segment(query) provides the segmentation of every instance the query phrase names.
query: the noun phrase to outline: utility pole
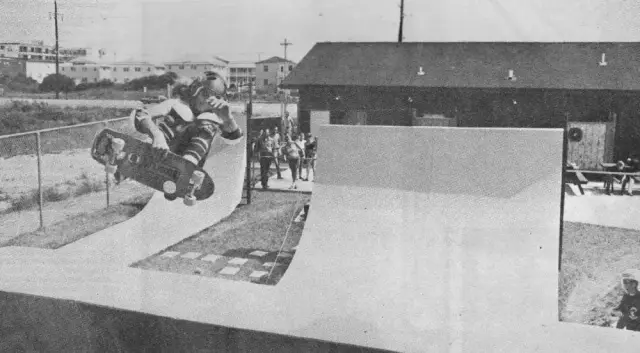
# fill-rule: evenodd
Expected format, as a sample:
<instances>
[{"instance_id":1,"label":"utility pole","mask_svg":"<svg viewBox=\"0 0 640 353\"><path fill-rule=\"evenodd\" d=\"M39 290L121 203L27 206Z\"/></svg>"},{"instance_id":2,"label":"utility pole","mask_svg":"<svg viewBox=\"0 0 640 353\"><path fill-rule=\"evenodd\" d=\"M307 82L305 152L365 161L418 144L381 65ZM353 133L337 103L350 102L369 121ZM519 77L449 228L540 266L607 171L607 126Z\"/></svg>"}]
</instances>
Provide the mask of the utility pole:
<instances>
[{"instance_id":1,"label":"utility pole","mask_svg":"<svg viewBox=\"0 0 640 353\"><path fill-rule=\"evenodd\" d=\"M56 92L56 99L59 99L59 82L60 84L59 75L59 46L58 23L58 15L57 0L54 0L54 12L53 16L55 28L55 59L56 81L56 86L55 84ZM49 13L51 19L51 12L50 14Z\"/></svg>"},{"instance_id":2,"label":"utility pole","mask_svg":"<svg viewBox=\"0 0 640 353\"><path fill-rule=\"evenodd\" d=\"M285 121L286 117L285 118L285 113L287 110L287 102L288 96L287 98L286 90L283 90L283 94L284 100L282 112L282 126L283 124L282 131L284 133L286 133L286 129L285 126L288 126L288 121ZM288 69L287 54L287 48L288 46L294 44L292 43L287 41L286 37L283 43L279 43L284 47L284 60L285 60L283 68L283 78L284 80L284 73L289 70ZM276 86L277 84L277 79L276 81Z\"/></svg>"},{"instance_id":3,"label":"utility pole","mask_svg":"<svg viewBox=\"0 0 640 353\"><path fill-rule=\"evenodd\" d=\"M400 9L400 20L399 25L398 42L401 43L402 43L403 39L403 31L404 13L404 0L401 0Z\"/></svg>"}]
</instances>

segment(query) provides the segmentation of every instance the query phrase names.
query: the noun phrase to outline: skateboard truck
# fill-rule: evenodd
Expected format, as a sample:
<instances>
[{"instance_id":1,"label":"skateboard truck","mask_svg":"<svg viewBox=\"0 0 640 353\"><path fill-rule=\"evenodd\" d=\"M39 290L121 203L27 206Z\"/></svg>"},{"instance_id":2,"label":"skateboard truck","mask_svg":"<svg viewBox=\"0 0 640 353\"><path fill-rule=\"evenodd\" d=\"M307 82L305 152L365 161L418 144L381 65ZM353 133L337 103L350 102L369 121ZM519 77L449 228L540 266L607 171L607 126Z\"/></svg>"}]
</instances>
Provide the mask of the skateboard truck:
<instances>
[{"instance_id":1,"label":"skateboard truck","mask_svg":"<svg viewBox=\"0 0 640 353\"><path fill-rule=\"evenodd\" d=\"M110 174L114 174L117 170L116 160L117 160L124 147L125 143L124 139L116 138L111 139L111 153L109 153L107 162L105 165L105 171Z\"/></svg>"},{"instance_id":2,"label":"skateboard truck","mask_svg":"<svg viewBox=\"0 0 640 353\"><path fill-rule=\"evenodd\" d=\"M195 193L201 186L205 176L201 171L195 170L190 180L192 184L189 188L189 192L185 195L184 200L184 205L191 206L195 205L196 201Z\"/></svg>"}]
</instances>

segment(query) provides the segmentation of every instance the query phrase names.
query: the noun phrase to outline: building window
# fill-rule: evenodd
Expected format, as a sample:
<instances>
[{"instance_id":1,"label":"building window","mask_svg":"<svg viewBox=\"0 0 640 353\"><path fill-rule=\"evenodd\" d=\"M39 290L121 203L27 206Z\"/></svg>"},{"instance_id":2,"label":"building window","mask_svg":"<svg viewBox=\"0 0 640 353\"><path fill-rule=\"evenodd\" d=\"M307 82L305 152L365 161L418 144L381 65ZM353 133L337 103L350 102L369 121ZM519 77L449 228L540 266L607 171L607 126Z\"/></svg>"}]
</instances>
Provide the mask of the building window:
<instances>
[{"instance_id":1,"label":"building window","mask_svg":"<svg viewBox=\"0 0 640 353\"><path fill-rule=\"evenodd\" d=\"M130 71L128 67L126 67L122 70L125 72L129 72Z\"/></svg>"},{"instance_id":2,"label":"building window","mask_svg":"<svg viewBox=\"0 0 640 353\"><path fill-rule=\"evenodd\" d=\"M269 80L268 79L264 79L264 80L263 84L266 85L264 86L269 85Z\"/></svg>"},{"instance_id":3,"label":"building window","mask_svg":"<svg viewBox=\"0 0 640 353\"><path fill-rule=\"evenodd\" d=\"M284 67L282 64L280 67L280 71L283 72L284 72Z\"/></svg>"},{"instance_id":4,"label":"building window","mask_svg":"<svg viewBox=\"0 0 640 353\"><path fill-rule=\"evenodd\" d=\"M289 65L288 70L291 71L293 70L293 65Z\"/></svg>"},{"instance_id":5,"label":"building window","mask_svg":"<svg viewBox=\"0 0 640 353\"><path fill-rule=\"evenodd\" d=\"M268 65L264 65L263 67L263 71L266 72L270 71L268 69Z\"/></svg>"},{"instance_id":6,"label":"building window","mask_svg":"<svg viewBox=\"0 0 640 353\"><path fill-rule=\"evenodd\" d=\"M141 68L139 67L135 67L135 72L141 72Z\"/></svg>"},{"instance_id":7,"label":"building window","mask_svg":"<svg viewBox=\"0 0 640 353\"><path fill-rule=\"evenodd\" d=\"M151 72L151 68L149 66L147 69L148 72Z\"/></svg>"},{"instance_id":8,"label":"building window","mask_svg":"<svg viewBox=\"0 0 640 353\"><path fill-rule=\"evenodd\" d=\"M5 49L5 46L4 45L0 45L0 49Z\"/></svg>"},{"instance_id":9,"label":"building window","mask_svg":"<svg viewBox=\"0 0 640 353\"><path fill-rule=\"evenodd\" d=\"M71 67L71 71L75 72L76 70L76 68L75 67Z\"/></svg>"},{"instance_id":10,"label":"building window","mask_svg":"<svg viewBox=\"0 0 640 353\"><path fill-rule=\"evenodd\" d=\"M198 69L197 68L197 66L195 65L191 65L191 69L194 70Z\"/></svg>"},{"instance_id":11,"label":"building window","mask_svg":"<svg viewBox=\"0 0 640 353\"><path fill-rule=\"evenodd\" d=\"M83 72L86 72L87 70L86 66L85 68L84 66L82 69Z\"/></svg>"},{"instance_id":12,"label":"building window","mask_svg":"<svg viewBox=\"0 0 640 353\"><path fill-rule=\"evenodd\" d=\"M179 65L179 69L182 70L184 69L184 65Z\"/></svg>"}]
</instances>

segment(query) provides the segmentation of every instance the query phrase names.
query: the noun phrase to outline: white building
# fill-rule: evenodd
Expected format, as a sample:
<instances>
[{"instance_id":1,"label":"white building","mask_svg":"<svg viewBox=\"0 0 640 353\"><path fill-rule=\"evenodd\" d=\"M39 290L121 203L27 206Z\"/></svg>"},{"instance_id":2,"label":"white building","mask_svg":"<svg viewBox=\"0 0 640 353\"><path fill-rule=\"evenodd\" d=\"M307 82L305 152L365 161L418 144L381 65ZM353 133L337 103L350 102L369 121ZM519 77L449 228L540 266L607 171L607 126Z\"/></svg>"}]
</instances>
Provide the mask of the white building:
<instances>
[{"instance_id":1,"label":"white building","mask_svg":"<svg viewBox=\"0 0 640 353\"><path fill-rule=\"evenodd\" d=\"M29 60L48 61L55 61L55 45L45 45L43 41L33 41L31 42L0 42L0 57L7 57L20 58ZM65 62L80 57L84 57L92 55L92 50L89 48L65 48L59 47L59 62Z\"/></svg>"},{"instance_id":2,"label":"white building","mask_svg":"<svg viewBox=\"0 0 640 353\"><path fill-rule=\"evenodd\" d=\"M252 61L230 61L229 64L229 78L228 82L230 87L235 87L241 90L247 86L251 80L255 86L256 78L256 63Z\"/></svg>"},{"instance_id":3,"label":"white building","mask_svg":"<svg viewBox=\"0 0 640 353\"><path fill-rule=\"evenodd\" d=\"M60 73L72 78L77 84L82 83L93 83L105 80L109 80L118 84L126 83L132 80L146 76L161 75L165 73L164 67L146 62L136 61L126 61L113 63L107 62L98 62L83 58L79 58L60 65Z\"/></svg>"},{"instance_id":4,"label":"white building","mask_svg":"<svg viewBox=\"0 0 640 353\"><path fill-rule=\"evenodd\" d=\"M26 76L31 78L35 80L39 83L42 83L43 79L49 75L54 74L56 70L54 62L46 61L38 61L26 60Z\"/></svg>"}]
</instances>

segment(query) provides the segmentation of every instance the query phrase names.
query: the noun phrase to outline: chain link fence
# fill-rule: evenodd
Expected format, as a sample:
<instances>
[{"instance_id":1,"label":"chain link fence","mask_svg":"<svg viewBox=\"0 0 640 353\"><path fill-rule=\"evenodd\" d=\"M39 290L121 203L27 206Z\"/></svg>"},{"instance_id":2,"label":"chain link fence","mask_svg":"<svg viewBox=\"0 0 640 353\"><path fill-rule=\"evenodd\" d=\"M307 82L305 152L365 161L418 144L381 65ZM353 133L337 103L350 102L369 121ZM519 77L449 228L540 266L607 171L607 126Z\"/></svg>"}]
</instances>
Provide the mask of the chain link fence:
<instances>
[{"instance_id":1,"label":"chain link fence","mask_svg":"<svg viewBox=\"0 0 640 353\"><path fill-rule=\"evenodd\" d=\"M109 128L144 138L141 134L136 133L129 118L122 118L4 136L0 136L0 222L3 226L0 230L0 244L21 234L38 230L46 231L48 227L60 222L116 204L129 202L151 194L151 189L137 183L126 181L116 185L112 176L107 176L102 165L92 159L90 155L90 147L96 134L104 128Z\"/></svg>"}]
</instances>

